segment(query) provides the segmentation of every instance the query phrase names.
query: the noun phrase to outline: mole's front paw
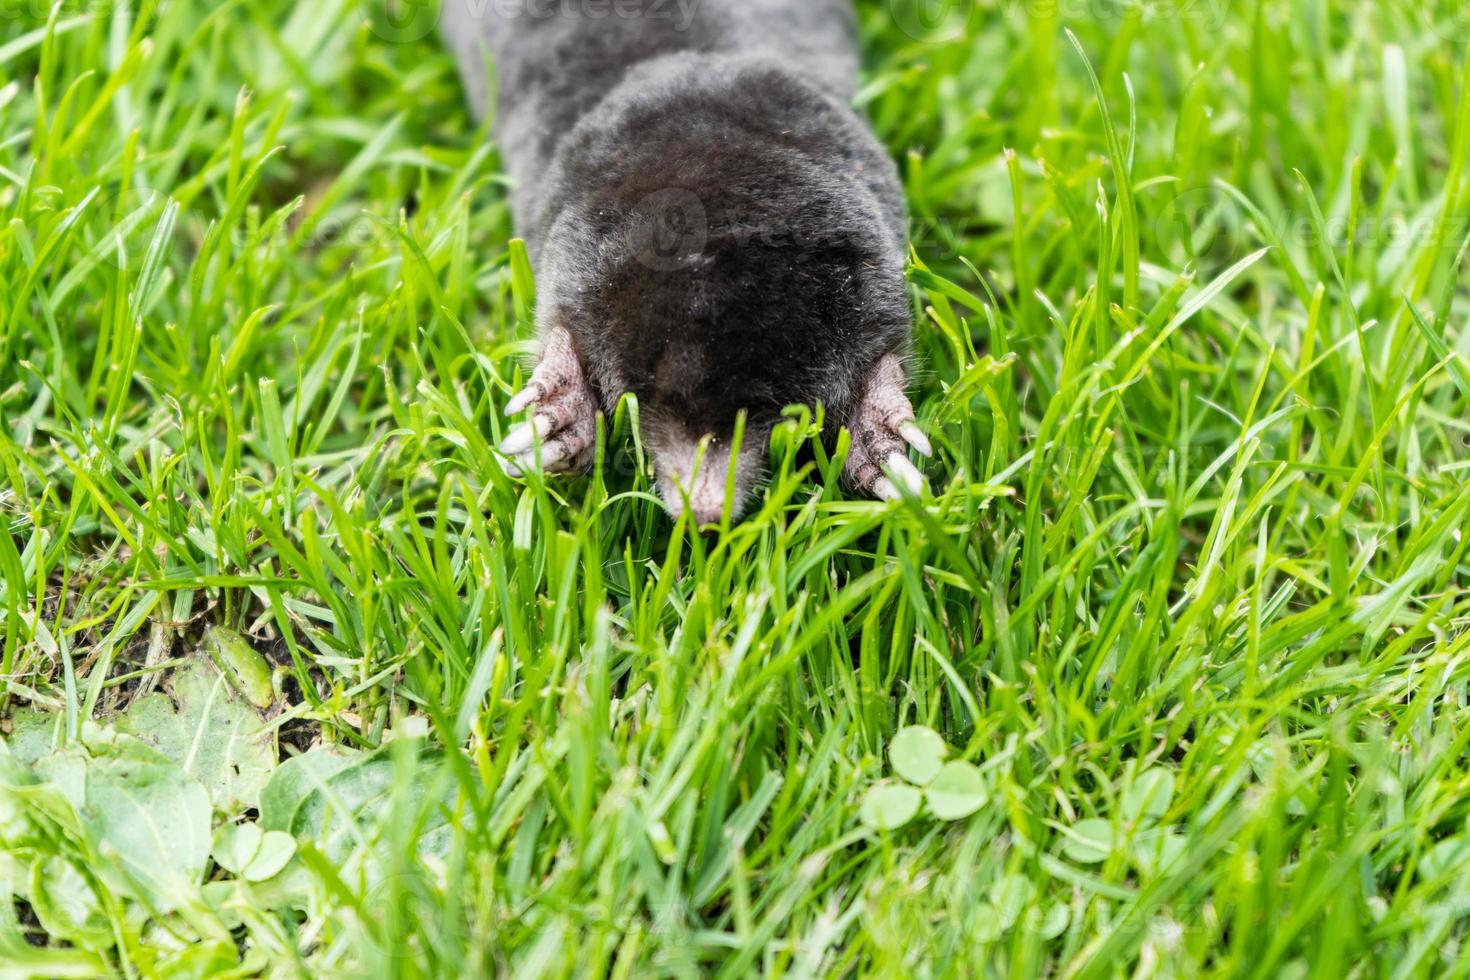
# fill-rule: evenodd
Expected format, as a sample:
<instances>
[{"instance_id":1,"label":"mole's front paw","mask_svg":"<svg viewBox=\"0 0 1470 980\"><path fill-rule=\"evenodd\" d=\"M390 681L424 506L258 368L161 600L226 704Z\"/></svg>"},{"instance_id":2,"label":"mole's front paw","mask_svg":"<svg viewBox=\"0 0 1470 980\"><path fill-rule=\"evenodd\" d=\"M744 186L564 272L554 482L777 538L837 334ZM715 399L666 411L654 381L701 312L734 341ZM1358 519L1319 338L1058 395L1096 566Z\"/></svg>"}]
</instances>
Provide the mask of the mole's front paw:
<instances>
[{"instance_id":1,"label":"mole's front paw","mask_svg":"<svg viewBox=\"0 0 1470 980\"><path fill-rule=\"evenodd\" d=\"M849 422L852 444L846 466L847 480L858 490L884 500L899 499L900 485L916 496L927 486L924 476L908 459L907 451L910 446L926 457L932 455L932 446L916 422L914 410L905 392L905 378L901 362L896 355L888 355L881 360L870 376L857 409Z\"/></svg>"},{"instance_id":2,"label":"mole's front paw","mask_svg":"<svg viewBox=\"0 0 1470 980\"><path fill-rule=\"evenodd\" d=\"M597 399L589 384L568 332L557 327L546 336L542 357L528 384L506 407L506 415L514 415L534 406L535 412L531 420L515 427L500 445L500 452L512 459L506 471L516 475L535 467L538 458L543 469L549 472L571 472L585 470L590 466L595 452Z\"/></svg>"}]
</instances>

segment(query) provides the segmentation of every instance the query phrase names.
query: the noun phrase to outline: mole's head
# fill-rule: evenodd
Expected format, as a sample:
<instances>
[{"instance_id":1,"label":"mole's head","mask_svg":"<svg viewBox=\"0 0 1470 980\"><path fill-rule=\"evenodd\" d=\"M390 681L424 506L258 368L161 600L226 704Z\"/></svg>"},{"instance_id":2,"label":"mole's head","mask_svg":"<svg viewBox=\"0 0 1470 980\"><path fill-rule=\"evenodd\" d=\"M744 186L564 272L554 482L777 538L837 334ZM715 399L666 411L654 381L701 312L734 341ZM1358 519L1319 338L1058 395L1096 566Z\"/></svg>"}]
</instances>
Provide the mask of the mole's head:
<instances>
[{"instance_id":1,"label":"mole's head","mask_svg":"<svg viewBox=\"0 0 1470 980\"><path fill-rule=\"evenodd\" d=\"M912 323L904 280L902 210L885 192L895 185L891 162L851 114L778 74L743 80L741 101L685 88L620 121L618 130L571 153L567 170L586 182L564 200L541 261L549 291L542 311L572 333L593 384L608 404L629 391L638 397L645 441L655 458L661 491L677 514L688 503L700 522L719 520L733 472L732 512L737 516L759 477L770 433L787 405L822 403L835 424L843 424L865 378L879 358L905 348ZM741 448L732 460L731 448L740 416L745 418Z\"/></svg>"}]
</instances>

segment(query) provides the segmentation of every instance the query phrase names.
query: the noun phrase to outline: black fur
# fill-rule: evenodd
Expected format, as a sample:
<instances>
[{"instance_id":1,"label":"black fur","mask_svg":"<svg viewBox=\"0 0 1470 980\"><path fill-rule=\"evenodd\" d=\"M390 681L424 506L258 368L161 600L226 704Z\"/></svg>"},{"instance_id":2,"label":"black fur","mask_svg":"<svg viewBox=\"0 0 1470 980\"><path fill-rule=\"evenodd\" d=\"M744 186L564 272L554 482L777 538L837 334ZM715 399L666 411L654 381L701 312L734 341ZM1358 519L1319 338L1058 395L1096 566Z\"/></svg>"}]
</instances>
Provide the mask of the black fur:
<instances>
[{"instance_id":1,"label":"black fur","mask_svg":"<svg viewBox=\"0 0 1470 980\"><path fill-rule=\"evenodd\" d=\"M906 216L895 166L850 105L856 81L855 30L847 0L603 0L445 0L445 37L457 54L476 108L486 109L485 55L494 63L499 89L497 130L507 168L516 183L513 209L538 271L541 325L565 325L606 408L632 390L654 432L677 427L689 436L728 434L740 409L750 411L748 430L759 438L786 405L824 403L837 424L844 423L863 379L882 355L906 351L913 323L903 278Z\"/></svg>"}]
</instances>

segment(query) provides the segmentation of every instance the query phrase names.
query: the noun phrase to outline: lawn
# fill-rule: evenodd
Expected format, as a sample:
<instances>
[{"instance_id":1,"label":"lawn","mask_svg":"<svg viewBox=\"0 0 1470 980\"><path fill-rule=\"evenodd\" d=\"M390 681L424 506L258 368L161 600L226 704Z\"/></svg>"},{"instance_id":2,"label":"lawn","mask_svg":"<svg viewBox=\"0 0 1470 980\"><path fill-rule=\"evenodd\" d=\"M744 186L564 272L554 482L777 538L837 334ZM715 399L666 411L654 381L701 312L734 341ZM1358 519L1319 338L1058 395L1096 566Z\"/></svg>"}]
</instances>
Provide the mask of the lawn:
<instances>
[{"instance_id":1,"label":"lawn","mask_svg":"<svg viewBox=\"0 0 1470 980\"><path fill-rule=\"evenodd\" d=\"M671 520L652 489L630 402L606 422L595 474L572 480L506 476L501 411L533 352L534 277L512 230L496 148L469 118L428 9L405 21L353 0L0 1L0 976L1145 976L1435 977L1470 975L1470 285L1470 9L1455 0L898 0L860 3L868 65L860 101L901 166L912 211L918 412L935 444L930 497L884 504L851 498L838 484L845 447L820 445L818 418L796 409L772 437L771 480L746 521L704 535Z\"/></svg>"}]
</instances>

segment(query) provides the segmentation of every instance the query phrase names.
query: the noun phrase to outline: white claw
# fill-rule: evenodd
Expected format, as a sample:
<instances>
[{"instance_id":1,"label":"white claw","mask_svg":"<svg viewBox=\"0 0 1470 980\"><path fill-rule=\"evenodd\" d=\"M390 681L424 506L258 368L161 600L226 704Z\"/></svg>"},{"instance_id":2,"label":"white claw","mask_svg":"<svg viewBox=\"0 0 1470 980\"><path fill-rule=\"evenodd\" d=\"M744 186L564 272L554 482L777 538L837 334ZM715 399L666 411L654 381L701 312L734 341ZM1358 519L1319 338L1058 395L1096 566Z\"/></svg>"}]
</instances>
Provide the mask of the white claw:
<instances>
[{"instance_id":1,"label":"white claw","mask_svg":"<svg viewBox=\"0 0 1470 980\"><path fill-rule=\"evenodd\" d=\"M538 415L529 422L515 427L507 436L500 447L500 453L509 456L517 456L532 448L537 440L543 440L551 433L554 423L550 416Z\"/></svg>"},{"instance_id":2,"label":"white claw","mask_svg":"<svg viewBox=\"0 0 1470 980\"><path fill-rule=\"evenodd\" d=\"M897 481L914 496L921 496L926 483L923 475L905 456L898 454L894 454L887 461L887 469Z\"/></svg>"},{"instance_id":3,"label":"white claw","mask_svg":"<svg viewBox=\"0 0 1470 980\"><path fill-rule=\"evenodd\" d=\"M542 446L541 466L548 471L554 471L573 458L576 454L570 446L563 440Z\"/></svg>"},{"instance_id":4,"label":"white claw","mask_svg":"<svg viewBox=\"0 0 1470 980\"><path fill-rule=\"evenodd\" d=\"M530 385L514 396L506 406L504 411L506 416L515 416L538 402L541 396L540 388L536 385Z\"/></svg>"},{"instance_id":5,"label":"white claw","mask_svg":"<svg viewBox=\"0 0 1470 980\"><path fill-rule=\"evenodd\" d=\"M872 486L870 492L875 499L886 501L900 500L902 496L895 485L887 477L880 477Z\"/></svg>"},{"instance_id":6,"label":"white claw","mask_svg":"<svg viewBox=\"0 0 1470 980\"><path fill-rule=\"evenodd\" d=\"M563 440L556 440L543 444L540 448L539 460L534 447L514 455L513 459L507 463L505 469L507 474L515 478L523 476L527 472L539 469L542 473L552 473L561 472L579 455L580 450Z\"/></svg>"},{"instance_id":7,"label":"white claw","mask_svg":"<svg viewBox=\"0 0 1470 980\"><path fill-rule=\"evenodd\" d=\"M913 448L923 456L927 458L932 457L934 452L932 444L926 435L915 421L907 421L900 425L897 430L898 434Z\"/></svg>"}]
</instances>

